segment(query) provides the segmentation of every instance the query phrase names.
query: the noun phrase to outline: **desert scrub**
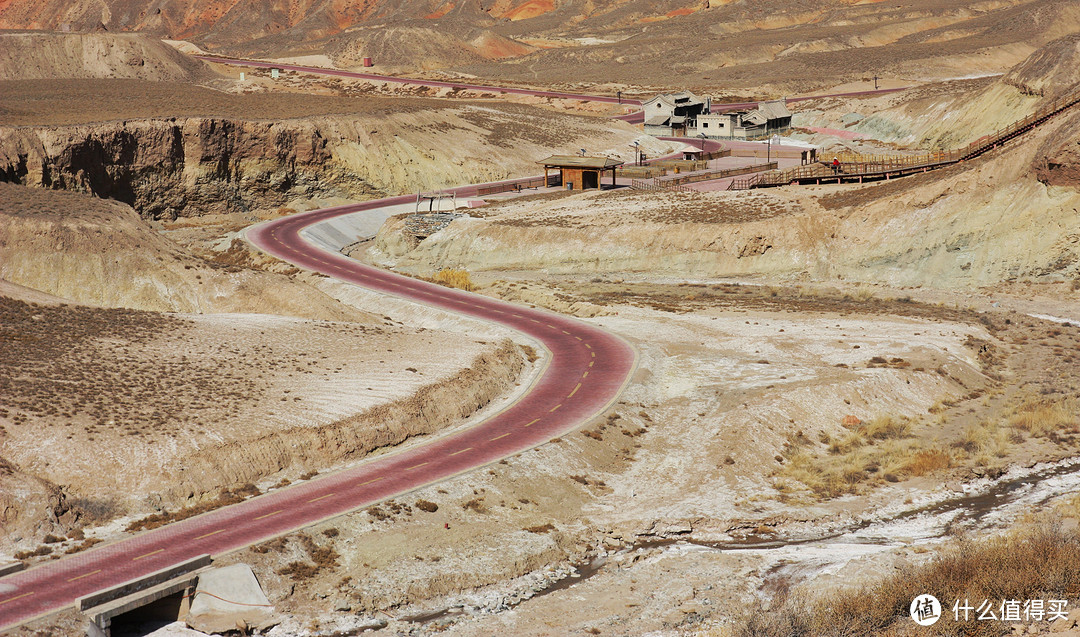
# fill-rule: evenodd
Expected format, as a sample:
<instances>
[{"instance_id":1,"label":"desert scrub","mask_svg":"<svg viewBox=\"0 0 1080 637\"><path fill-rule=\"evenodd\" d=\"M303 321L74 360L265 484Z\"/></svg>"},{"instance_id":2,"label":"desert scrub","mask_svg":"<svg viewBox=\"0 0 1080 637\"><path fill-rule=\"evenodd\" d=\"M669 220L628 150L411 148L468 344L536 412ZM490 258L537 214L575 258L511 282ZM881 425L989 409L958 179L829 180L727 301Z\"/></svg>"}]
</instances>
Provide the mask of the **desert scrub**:
<instances>
[{"instance_id":1,"label":"desert scrub","mask_svg":"<svg viewBox=\"0 0 1080 637\"><path fill-rule=\"evenodd\" d=\"M784 497L799 490L795 483L800 483L814 495L821 499L856 493L863 483L897 482L902 477L917 475L914 461L922 449L919 441L911 437L909 420L880 416L866 423L854 418L844 418L845 433L836 437L823 433L818 440L825 447L825 456L816 452L816 445L800 432L789 437L782 456L783 464L774 474L774 486Z\"/></svg>"},{"instance_id":2,"label":"desert scrub","mask_svg":"<svg viewBox=\"0 0 1080 637\"><path fill-rule=\"evenodd\" d=\"M983 600L1076 599L1080 594L1080 535L1075 531L1063 532L1058 524L1046 522L1032 529L979 542L960 540L942 552L931 562L916 566L910 566L863 589L851 589L814 599L798 594L775 600L769 609L760 602L732 633L738 637L781 637L901 635L911 622L908 614L911 601L920 594L931 594L941 600L948 621L938 622L933 634L975 636L1001 635L1004 629L1000 622L978 621L974 612L967 621L953 621L951 607L955 600L975 600L975 606Z\"/></svg>"},{"instance_id":3,"label":"desert scrub","mask_svg":"<svg viewBox=\"0 0 1080 637\"><path fill-rule=\"evenodd\" d=\"M444 268L435 273L432 278L433 282L450 287L461 289L467 291L471 291L475 288L468 271L456 269Z\"/></svg>"},{"instance_id":4,"label":"desert scrub","mask_svg":"<svg viewBox=\"0 0 1080 637\"><path fill-rule=\"evenodd\" d=\"M1051 434L1072 433L1080 432L1080 402L1075 399L1068 399L1054 402L1049 400L1029 398L1023 401L1015 410L1009 420L1010 425L1014 428L1025 432L1035 437L1047 436Z\"/></svg>"}]
</instances>

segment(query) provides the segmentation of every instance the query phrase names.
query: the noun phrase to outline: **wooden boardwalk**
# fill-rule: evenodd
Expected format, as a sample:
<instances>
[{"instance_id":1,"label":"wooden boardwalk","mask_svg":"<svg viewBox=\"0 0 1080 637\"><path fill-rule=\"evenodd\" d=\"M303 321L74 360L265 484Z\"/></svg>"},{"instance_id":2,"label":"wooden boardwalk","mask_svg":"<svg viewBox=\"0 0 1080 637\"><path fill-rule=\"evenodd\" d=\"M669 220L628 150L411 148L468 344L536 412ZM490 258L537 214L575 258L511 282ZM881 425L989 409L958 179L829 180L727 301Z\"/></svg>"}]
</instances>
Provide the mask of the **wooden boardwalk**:
<instances>
[{"instance_id":1,"label":"wooden boardwalk","mask_svg":"<svg viewBox=\"0 0 1080 637\"><path fill-rule=\"evenodd\" d=\"M865 155L846 153L836 155L841 163L839 171L835 171L826 161L780 170L769 171L733 181L727 190L739 190L786 185L855 182L885 179L923 172L954 164L977 157L1039 126L1055 115L1075 105L1080 102L1080 87L1040 107L1035 113L992 134L984 136L959 149L914 155Z\"/></svg>"}]
</instances>

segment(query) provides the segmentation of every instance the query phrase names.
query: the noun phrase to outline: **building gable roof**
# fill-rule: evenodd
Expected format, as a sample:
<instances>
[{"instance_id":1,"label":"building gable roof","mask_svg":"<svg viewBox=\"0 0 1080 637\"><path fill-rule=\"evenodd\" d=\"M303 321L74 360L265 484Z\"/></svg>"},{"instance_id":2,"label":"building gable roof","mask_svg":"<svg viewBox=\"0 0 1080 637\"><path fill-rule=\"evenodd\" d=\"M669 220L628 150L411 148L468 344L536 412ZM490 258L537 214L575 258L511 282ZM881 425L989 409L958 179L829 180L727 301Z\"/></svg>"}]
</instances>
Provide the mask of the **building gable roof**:
<instances>
[{"instance_id":1,"label":"building gable roof","mask_svg":"<svg viewBox=\"0 0 1080 637\"><path fill-rule=\"evenodd\" d=\"M580 168L603 169L611 168L623 165L624 162L606 157L554 155L536 163L546 166L547 167L570 168Z\"/></svg>"}]
</instances>

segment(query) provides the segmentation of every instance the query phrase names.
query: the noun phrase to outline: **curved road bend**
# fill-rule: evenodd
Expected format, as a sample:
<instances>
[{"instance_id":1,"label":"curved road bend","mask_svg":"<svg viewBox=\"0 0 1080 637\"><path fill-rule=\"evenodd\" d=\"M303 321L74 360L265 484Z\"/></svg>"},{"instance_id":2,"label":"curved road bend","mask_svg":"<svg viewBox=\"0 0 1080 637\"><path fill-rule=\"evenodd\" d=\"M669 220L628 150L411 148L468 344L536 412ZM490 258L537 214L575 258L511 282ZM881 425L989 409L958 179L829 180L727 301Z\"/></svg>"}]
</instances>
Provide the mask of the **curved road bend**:
<instances>
[{"instance_id":1,"label":"curved road bend","mask_svg":"<svg viewBox=\"0 0 1080 637\"><path fill-rule=\"evenodd\" d=\"M597 327L561 315L520 306L394 274L312 246L299 236L299 230L316 222L359 211L413 201L405 196L300 214L254 226L247 237L260 248L292 263L363 287L465 315L502 324L539 340L551 352L547 366L528 392L499 413L467 429L304 483L38 566L0 579L0 630L71 606L78 598L203 554L219 555L406 492L537 446L569 431L605 411L616 399L629 379L637 357L627 342ZM460 196L475 195L477 185L455 189Z\"/></svg>"}]
</instances>

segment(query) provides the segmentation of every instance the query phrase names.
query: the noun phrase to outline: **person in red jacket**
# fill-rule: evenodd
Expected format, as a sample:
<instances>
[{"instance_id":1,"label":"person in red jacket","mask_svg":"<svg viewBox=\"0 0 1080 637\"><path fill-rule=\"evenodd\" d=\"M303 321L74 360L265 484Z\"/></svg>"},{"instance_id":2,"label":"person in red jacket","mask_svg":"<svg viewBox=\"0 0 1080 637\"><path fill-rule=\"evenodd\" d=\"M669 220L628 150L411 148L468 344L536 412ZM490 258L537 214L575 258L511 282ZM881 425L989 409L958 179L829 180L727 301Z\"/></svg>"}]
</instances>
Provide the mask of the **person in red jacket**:
<instances>
[{"instance_id":1,"label":"person in red jacket","mask_svg":"<svg viewBox=\"0 0 1080 637\"><path fill-rule=\"evenodd\" d=\"M831 164L834 174L838 174L840 171L840 162L838 157L834 157Z\"/></svg>"}]
</instances>

